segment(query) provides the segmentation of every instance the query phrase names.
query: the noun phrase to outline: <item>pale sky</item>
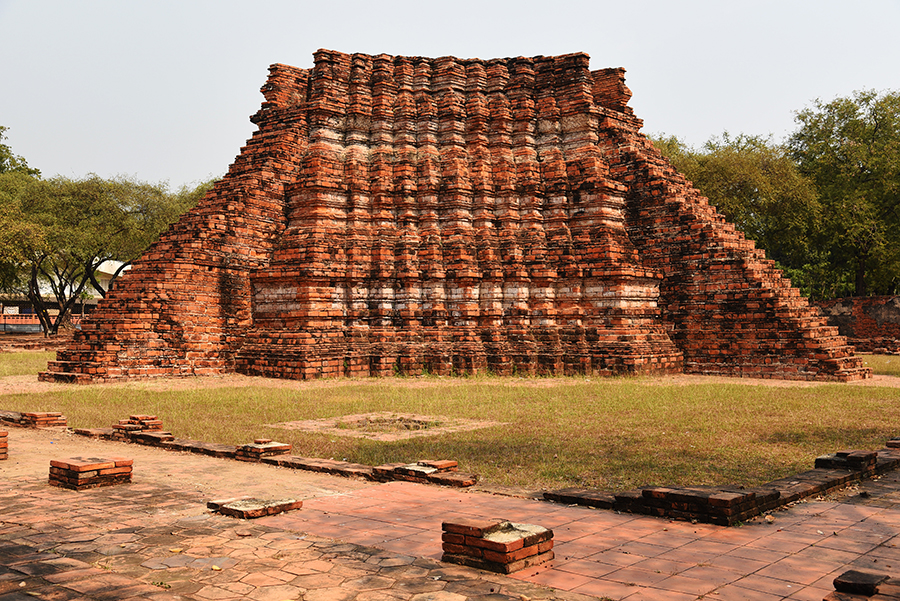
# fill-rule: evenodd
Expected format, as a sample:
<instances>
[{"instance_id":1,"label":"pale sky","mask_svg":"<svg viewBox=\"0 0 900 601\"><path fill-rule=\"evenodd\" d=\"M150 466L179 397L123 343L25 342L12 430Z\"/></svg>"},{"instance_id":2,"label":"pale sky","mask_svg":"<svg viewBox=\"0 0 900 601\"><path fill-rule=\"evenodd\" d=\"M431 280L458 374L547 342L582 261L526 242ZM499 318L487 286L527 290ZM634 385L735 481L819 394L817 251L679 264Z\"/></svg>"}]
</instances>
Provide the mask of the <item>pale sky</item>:
<instances>
[{"instance_id":1,"label":"pale sky","mask_svg":"<svg viewBox=\"0 0 900 601\"><path fill-rule=\"evenodd\" d=\"M900 0L745 0L445 1L149 0L0 0L0 124L8 127L6 143L45 176L126 175L150 182L166 181L174 188L223 174L256 128L248 120L264 100L259 92L272 62L311 67L313 52L321 47L351 53L494 58L587 52L591 57L591 68L624 67L633 98L630 103L648 134L671 133L696 146L724 131L785 137L795 128L793 113L819 98L826 101L861 89L900 90Z\"/></svg>"}]
</instances>

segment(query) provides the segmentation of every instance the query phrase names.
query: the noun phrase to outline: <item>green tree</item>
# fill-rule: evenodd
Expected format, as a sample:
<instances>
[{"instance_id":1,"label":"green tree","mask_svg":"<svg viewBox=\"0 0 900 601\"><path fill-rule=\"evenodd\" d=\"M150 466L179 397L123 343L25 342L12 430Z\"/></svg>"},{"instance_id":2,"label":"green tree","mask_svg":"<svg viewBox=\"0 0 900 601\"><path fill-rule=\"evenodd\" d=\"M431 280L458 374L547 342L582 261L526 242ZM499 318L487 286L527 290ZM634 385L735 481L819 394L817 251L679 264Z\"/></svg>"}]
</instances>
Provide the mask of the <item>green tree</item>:
<instances>
[{"instance_id":1,"label":"green tree","mask_svg":"<svg viewBox=\"0 0 900 601\"><path fill-rule=\"evenodd\" d=\"M5 133L8 128L4 126L0 126L0 174L11 172L18 172L33 176L39 176L41 171L28 167L27 163L23 157L14 154L9 146L2 141L6 138Z\"/></svg>"},{"instance_id":2,"label":"green tree","mask_svg":"<svg viewBox=\"0 0 900 601\"><path fill-rule=\"evenodd\" d=\"M661 136L654 139L654 144L686 178L690 180L725 217L783 267L802 277L802 266L816 261L817 251L812 241L822 216L815 187L807 177L803 176L786 148L766 138L744 135L731 136L726 132L720 137L711 139L699 150L690 147L674 136Z\"/></svg>"},{"instance_id":3,"label":"green tree","mask_svg":"<svg viewBox=\"0 0 900 601\"><path fill-rule=\"evenodd\" d=\"M22 220L17 200L19 191L33 179L39 177L40 173L37 169L29 168L24 158L14 154L11 148L3 142L7 128L0 125L0 292L7 293L21 289L23 282L20 266L23 259L20 241L26 238L40 240L42 234L30 224Z\"/></svg>"},{"instance_id":4,"label":"green tree","mask_svg":"<svg viewBox=\"0 0 900 601\"><path fill-rule=\"evenodd\" d=\"M900 92L858 91L850 97L839 98L827 103L816 100L812 107L799 111L795 116L800 128L789 138L790 149L802 172L816 183L823 208L823 221L819 243L831 249L829 260L832 270L853 288L845 291L860 297L869 294L896 294L900 285Z\"/></svg>"},{"instance_id":5,"label":"green tree","mask_svg":"<svg viewBox=\"0 0 900 601\"><path fill-rule=\"evenodd\" d=\"M87 287L92 285L102 294L106 294L95 278L97 267L106 260L116 260L127 264L136 259L159 234L197 201L200 194L194 190L183 190L174 194L169 193L165 185L153 184L122 178L106 180L94 175L80 180L59 177L48 180L33 179L17 191L17 201L22 220L32 228L35 235L20 239L20 252L25 258L20 264L25 269L26 293L40 320L46 336L55 334ZM60 310L55 317L50 310L55 308Z\"/></svg>"}]
</instances>

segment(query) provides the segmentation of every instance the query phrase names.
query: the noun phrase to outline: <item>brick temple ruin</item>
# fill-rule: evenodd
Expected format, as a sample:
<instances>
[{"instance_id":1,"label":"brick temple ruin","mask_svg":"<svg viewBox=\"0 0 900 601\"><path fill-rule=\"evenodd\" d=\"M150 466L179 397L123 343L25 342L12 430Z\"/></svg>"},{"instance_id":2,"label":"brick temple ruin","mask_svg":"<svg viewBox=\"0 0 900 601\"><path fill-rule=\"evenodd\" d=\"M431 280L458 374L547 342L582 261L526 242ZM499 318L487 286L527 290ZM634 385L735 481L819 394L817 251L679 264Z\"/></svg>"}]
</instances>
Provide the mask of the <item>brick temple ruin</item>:
<instances>
[{"instance_id":1,"label":"brick temple ruin","mask_svg":"<svg viewBox=\"0 0 900 601\"><path fill-rule=\"evenodd\" d=\"M251 121L259 127L225 175L197 206L172 226L117 283L41 379L78 382L138 377L238 373L289 378L410 374L565 374L686 373L846 381L869 376L853 350L757 248L730 224L654 149L631 110L622 68L590 70L588 55L479 60L351 54L319 50L311 70L275 64L262 90L265 100Z\"/></svg>"}]
</instances>

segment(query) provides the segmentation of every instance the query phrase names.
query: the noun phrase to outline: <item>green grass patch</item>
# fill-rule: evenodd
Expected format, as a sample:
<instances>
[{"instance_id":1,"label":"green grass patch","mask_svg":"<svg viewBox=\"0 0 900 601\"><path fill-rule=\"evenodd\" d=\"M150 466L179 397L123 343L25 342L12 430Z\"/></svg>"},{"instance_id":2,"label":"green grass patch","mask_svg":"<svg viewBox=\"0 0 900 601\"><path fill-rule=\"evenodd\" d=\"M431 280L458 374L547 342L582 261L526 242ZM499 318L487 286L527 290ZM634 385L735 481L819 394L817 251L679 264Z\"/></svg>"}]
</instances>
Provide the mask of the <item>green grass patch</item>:
<instances>
[{"instance_id":1,"label":"green grass patch","mask_svg":"<svg viewBox=\"0 0 900 601\"><path fill-rule=\"evenodd\" d=\"M865 366L872 368L875 375L900 376L900 356L892 355L865 355L863 357Z\"/></svg>"},{"instance_id":2,"label":"green grass patch","mask_svg":"<svg viewBox=\"0 0 900 601\"><path fill-rule=\"evenodd\" d=\"M644 485L757 484L812 468L815 456L847 448L880 449L900 421L900 389L849 386L840 384L788 387L723 384L660 385L659 380L639 378L588 379L580 378L516 379L483 377L462 379L428 377L317 383L300 387L195 388L162 392L131 385L70 386L50 393L0 395L0 410L63 411L71 427L105 427L133 413L157 414L177 437L232 444L246 443L259 436L293 444L296 455L340 459L367 464L425 459L457 459L463 470L477 472L486 483L529 488L579 486L618 490ZM507 425L390 442L287 430L268 426L280 422L334 417L376 411L500 421Z\"/></svg>"},{"instance_id":3,"label":"green grass patch","mask_svg":"<svg viewBox=\"0 0 900 601\"><path fill-rule=\"evenodd\" d=\"M0 377L16 376L21 375L33 375L46 370L48 361L54 360L56 352L32 351L26 351L24 352L8 352L0 353Z\"/></svg>"}]
</instances>

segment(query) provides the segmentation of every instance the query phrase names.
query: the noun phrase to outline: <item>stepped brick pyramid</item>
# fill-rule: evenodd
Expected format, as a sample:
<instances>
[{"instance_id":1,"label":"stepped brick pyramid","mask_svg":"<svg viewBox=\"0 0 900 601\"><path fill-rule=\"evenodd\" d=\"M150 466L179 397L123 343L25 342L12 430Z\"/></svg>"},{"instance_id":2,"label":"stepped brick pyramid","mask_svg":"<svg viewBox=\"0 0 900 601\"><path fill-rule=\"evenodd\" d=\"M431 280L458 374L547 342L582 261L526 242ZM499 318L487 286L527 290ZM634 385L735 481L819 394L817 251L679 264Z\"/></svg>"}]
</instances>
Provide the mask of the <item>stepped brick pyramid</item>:
<instances>
[{"instance_id":1,"label":"stepped brick pyramid","mask_svg":"<svg viewBox=\"0 0 900 601\"><path fill-rule=\"evenodd\" d=\"M41 379L77 382L147 376L199 375L232 372L291 378L434 373L560 374L689 373L849 381L869 375L851 349L751 242L735 229L652 147L630 107L623 69L590 70L588 55L480 60L352 54L319 50L312 69L271 65L261 110L250 119L258 128L221 182L163 235L116 285Z\"/></svg>"}]
</instances>

